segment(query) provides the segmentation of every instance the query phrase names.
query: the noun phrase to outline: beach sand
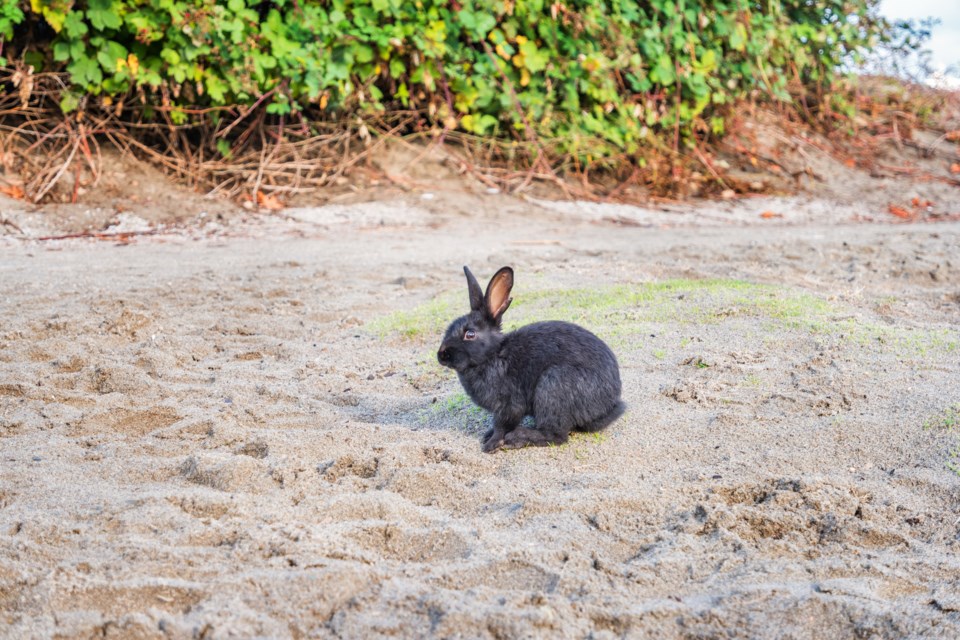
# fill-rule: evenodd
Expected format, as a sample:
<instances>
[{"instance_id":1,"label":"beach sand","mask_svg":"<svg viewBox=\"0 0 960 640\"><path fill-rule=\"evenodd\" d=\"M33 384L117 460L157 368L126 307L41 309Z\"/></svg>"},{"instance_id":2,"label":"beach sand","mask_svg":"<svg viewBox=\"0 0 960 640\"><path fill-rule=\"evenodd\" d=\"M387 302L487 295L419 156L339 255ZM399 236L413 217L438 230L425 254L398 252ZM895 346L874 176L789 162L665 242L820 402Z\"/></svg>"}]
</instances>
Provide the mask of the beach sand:
<instances>
[{"instance_id":1,"label":"beach sand","mask_svg":"<svg viewBox=\"0 0 960 640\"><path fill-rule=\"evenodd\" d=\"M0 244L0 636L7 638L435 637L440 638L849 638L960 637L960 475L956 474L960 391L960 224L855 224L824 201L747 203L739 209L663 211L517 200L473 194L467 206L445 213L440 201L405 198L311 209L118 241L9 239ZM609 342L619 357L628 413L601 434L576 435L564 446L482 454L478 440L488 418L465 398L453 372L437 365L435 354L445 324L467 310L464 263L483 281L507 263L517 271L507 327L550 318L579 322ZM756 208L783 211L783 218L760 219Z\"/></svg>"}]
</instances>

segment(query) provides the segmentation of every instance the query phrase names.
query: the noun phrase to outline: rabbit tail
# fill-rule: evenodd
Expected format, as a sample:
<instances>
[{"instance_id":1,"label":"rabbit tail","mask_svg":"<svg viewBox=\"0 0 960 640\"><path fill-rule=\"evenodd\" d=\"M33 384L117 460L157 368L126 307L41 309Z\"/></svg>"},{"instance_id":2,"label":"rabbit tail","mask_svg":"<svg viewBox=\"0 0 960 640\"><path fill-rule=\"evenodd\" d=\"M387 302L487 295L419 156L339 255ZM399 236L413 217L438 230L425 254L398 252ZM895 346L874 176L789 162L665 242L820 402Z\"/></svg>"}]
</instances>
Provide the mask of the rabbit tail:
<instances>
[{"instance_id":1,"label":"rabbit tail","mask_svg":"<svg viewBox=\"0 0 960 640\"><path fill-rule=\"evenodd\" d=\"M606 414L586 424L578 426L575 430L589 433L601 431L622 416L626 409L626 405L622 400L618 400L612 409Z\"/></svg>"}]
</instances>

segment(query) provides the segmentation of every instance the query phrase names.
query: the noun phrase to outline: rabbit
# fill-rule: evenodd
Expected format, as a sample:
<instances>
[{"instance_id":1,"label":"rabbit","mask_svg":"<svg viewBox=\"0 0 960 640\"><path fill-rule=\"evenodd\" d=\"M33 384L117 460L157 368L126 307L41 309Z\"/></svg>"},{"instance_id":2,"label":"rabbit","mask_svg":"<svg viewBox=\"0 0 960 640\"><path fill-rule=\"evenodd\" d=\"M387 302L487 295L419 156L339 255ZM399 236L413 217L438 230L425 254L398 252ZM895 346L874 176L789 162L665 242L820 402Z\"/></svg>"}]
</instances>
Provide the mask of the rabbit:
<instances>
[{"instance_id":1,"label":"rabbit","mask_svg":"<svg viewBox=\"0 0 960 640\"><path fill-rule=\"evenodd\" d=\"M502 447L506 449L564 444L571 431L598 432L622 416L626 406L621 399L621 382L617 359L609 347L591 332L575 324L559 321L537 322L505 334L501 332L501 318L512 302L510 295L514 282L513 270L509 267L500 268L491 279L484 294L469 268L464 266L469 292L470 312L449 324L437 355L439 363L456 371L464 390L477 405L492 413L493 425L482 438L482 451L490 453ZM526 415L534 417L535 429L519 427Z\"/></svg>"}]
</instances>

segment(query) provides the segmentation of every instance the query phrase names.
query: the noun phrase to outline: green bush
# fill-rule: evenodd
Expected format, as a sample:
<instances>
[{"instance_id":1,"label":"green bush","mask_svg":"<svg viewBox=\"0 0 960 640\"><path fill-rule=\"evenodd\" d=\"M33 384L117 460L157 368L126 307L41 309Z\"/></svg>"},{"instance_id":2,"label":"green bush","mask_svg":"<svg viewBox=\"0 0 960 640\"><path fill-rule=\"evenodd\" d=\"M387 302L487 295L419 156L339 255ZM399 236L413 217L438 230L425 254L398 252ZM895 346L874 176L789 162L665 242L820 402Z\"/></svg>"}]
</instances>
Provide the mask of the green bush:
<instances>
[{"instance_id":1,"label":"green bush","mask_svg":"<svg viewBox=\"0 0 960 640\"><path fill-rule=\"evenodd\" d=\"M287 116L305 112L367 117L416 110L433 126L508 139L549 140L558 150L584 159L634 153L661 131L669 142L722 132L724 106L753 92L787 100L789 87L827 86L840 66L886 37L889 25L875 16L875 0L720 0L605 0L600 2L529 0L280 0L275 2L182 0L56 0L52 2L0 0L0 32L7 62L26 61L38 71L64 71L70 76L60 104L65 113L78 109L90 95L106 107L131 94L148 109L166 109L175 124L189 120L191 109L260 104L271 114Z\"/></svg>"}]
</instances>

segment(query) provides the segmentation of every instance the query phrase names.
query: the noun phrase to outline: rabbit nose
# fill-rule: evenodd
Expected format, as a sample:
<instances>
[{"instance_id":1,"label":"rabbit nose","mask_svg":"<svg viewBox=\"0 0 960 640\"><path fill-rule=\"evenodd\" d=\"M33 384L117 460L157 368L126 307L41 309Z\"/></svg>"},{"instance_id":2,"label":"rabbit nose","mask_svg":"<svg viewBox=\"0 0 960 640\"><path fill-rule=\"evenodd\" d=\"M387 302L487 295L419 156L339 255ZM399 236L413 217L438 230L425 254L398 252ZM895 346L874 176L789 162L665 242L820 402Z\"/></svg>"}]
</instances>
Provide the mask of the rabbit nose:
<instances>
[{"instance_id":1,"label":"rabbit nose","mask_svg":"<svg viewBox=\"0 0 960 640\"><path fill-rule=\"evenodd\" d=\"M446 362L450 360L450 352L445 346L438 351L438 360L441 362Z\"/></svg>"}]
</instances>

